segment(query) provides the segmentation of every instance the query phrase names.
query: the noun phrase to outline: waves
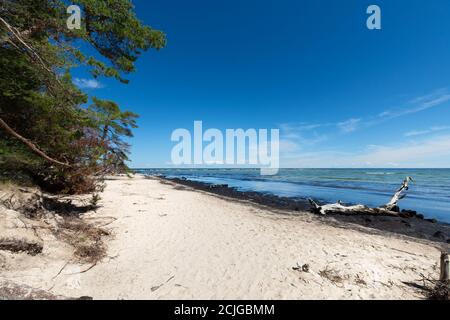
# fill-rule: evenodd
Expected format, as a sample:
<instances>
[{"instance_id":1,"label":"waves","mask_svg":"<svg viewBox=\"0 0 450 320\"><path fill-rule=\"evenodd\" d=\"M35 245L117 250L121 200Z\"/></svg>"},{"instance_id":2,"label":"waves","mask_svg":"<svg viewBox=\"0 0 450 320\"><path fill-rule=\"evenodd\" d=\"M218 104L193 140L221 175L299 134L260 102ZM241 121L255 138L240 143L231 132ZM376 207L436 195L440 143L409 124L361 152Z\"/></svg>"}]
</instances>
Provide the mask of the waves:
<instances>
[{"instance_id":1,"label":"waves","mask_svg":"<svg viewBox=\"0 0 450 320\"><path fill-rule=\"evenodd\" d=\"M394 172L365 172L365 174L370 175L388 175L397 174Z\"/></svg>"}]
</instances>

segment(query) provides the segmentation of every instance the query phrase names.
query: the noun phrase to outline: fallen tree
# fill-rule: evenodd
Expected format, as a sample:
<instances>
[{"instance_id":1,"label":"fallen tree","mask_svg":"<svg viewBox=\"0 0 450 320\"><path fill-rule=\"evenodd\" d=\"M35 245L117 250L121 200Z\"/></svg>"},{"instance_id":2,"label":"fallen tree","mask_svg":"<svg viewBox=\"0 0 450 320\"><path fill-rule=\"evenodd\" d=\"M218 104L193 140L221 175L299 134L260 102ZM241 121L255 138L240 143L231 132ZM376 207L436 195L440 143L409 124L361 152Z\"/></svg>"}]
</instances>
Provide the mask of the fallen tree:
<instances>
[{"instance_id":1,"label":"fallen tree","mask_svg":"<svg viewBox=\"0 0 450 320\"><path fill-rule=\"evenodd\" d=\"M308 199L311 205L313 212L324 215L329 214L343 214L354 215L358 214L363 215L376 215L399 216L404 214L400 213L398 206L398 202L402 199L406 197L406 192L409 188L409 183L414 180L410 177L406 177L402 185L394 194L390 201L386 204L382 206L375 208L371 208L361 204L348 206L339 201L336 203L323 205L321 206L311 199Z\"/></svg>"}]
</instances>

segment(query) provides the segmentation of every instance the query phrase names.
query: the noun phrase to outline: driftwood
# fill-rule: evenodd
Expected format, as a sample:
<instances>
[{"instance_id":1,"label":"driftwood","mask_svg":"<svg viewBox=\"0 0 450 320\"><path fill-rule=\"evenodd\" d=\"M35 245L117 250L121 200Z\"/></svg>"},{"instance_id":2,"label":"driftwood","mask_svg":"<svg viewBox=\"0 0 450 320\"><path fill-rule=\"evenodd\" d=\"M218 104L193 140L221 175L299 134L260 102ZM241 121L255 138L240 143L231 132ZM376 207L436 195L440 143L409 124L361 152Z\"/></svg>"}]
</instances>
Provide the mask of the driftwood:
<instances>
[{"instance_id":1,"label":"driftwood","mask_svg":"<svg viewBox=\"0 0 450 320\"><path fill-rule=\"evenodd\" d=\"M429 279L424 278L424 284L426 280L431 283L431 286L424 286L427 293L427 297L431 300L450 300L450 261L448 252L442 252L440 262L440 276L439 280Z\"/></svg>"},{"instance_id":2,"label":"driftwood","mask_svg":"<svg viewBox=\"0 0 450 320\"><path fill-rule=\"evenodd\" d=\"M406 195L404 192L408 190L409 182L413 181L411 177L406 177L402 185L394 194L390 201L386 204L382 206L375 208L371 208L361 204L348 206L344 205L341 201L333 204L328 204L321 206L311 199L308 199L311 205L313 212L318 213L325 215L330 213L351 214L381 215L395 216L399 216L398 204L399 200L403 199Z\"/></svg>"},{"instance_id":3,"label":"driftwood","mask_svg":"<svg viewBox=\"0 0 450 320\"><path fill-rule=\"evenodd\" d=\"M441 255L440 266L440 281L444 281L448 282L450 279L450 261L449 254L444 252L443 251Z\"/></svg>"}]
</instances>

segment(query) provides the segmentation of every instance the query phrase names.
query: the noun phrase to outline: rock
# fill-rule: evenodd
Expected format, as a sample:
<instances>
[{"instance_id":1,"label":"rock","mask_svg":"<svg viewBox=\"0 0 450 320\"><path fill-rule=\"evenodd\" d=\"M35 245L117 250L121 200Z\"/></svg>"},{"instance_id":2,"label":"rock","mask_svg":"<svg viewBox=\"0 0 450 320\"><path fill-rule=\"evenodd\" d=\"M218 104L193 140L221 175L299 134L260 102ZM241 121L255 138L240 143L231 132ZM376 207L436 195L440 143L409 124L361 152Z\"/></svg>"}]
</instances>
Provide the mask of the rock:
<instances>
[{"instance_id":1,"label":"rock","mask_svg":"<svg viewBox=\"0 0 450 320\"><path fill-rule=\"evenodd\" d=\"M425 219L425 221L432 223L437 223L437 220L435 219Z\"/></svg>"},{"instance_id":2,"label":"rock","mask_svg":"<svg viewBox=\"0 0 450 320\"><path fill-rule=\"evenodd\" d=\"M406 226L408 227L412 227L412 225L408 222L404 220L400 221Z\"/></svg>"},{"instance_id":3,"label":"rock","mask_svg":"<svg viewBox=\"0 0 450 320\"><path fill-rule=\"evenodd\" d=\"M402 215L406 217L413 217L417 215L417 212L412 210L407 210L403 209L401 212Z\"/></svg>"},{"instance_id":4,"label":"rock","mask_svg":"<svg viewBox=\"0 0 450 320\"><path fill-rule=\"evenodd\" d=\"M422 214L418 214L415 216L419 219L423 220L424 219L424 215Z\"/></svg>"},{"instance_id":5,"label":"rock","mask_svg":"<svg viewBox=\"0 0 450 320\"><path fill-rule=\"evenodd\" d=\"M212 189L218 189L222 188L225 189L229 187L227 184L212 184L214 185L209 185L209 188Z\"/></svg>"},{"instance_id":6,"label":"rock","mask_svg":"<svg viewBox=\"0 0 450 320\"><path fill-rule=\"evenodd\" d=\"M0 281L0 300L92 300L92 297L85 296L78 298L72 298L53 294L47 291L42 290L33 288L25 285L21 285L7 281Z\"/></svg>"},{"instance_id":7,"label":"rock","mask_svg":"<svg viewBox=\"0 0 450 320\"><path fill-rule=\"evenodd\" d=\"M305 272L309 272L310 268L309 264L303 264L301 267L297 262L297 266L292 268L293 270L298 271Z\"/></svg>"},{"instance_id":8,"label":"rock","mask_svg":"<svg viewBox=\"0 0 450 320\"><path fill-rule=\"evenodd\" d=\"M440 231L438 231L432 235L434 236L432 237L437 238L443 240L447 239L446 238L444 234Z\"/></svg>"}]
</instances>

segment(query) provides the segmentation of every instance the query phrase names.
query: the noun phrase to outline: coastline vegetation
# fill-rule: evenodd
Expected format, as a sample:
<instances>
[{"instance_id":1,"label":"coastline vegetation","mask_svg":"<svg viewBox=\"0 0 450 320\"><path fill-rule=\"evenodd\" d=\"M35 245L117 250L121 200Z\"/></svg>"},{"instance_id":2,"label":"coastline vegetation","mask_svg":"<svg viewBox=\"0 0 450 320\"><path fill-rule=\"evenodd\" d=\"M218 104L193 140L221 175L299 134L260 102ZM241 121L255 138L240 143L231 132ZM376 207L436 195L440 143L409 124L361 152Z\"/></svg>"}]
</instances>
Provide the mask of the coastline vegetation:
<instances>
[{"instance_id":1,"label":"coastline vegetation","mask_svg":"<svg viewBox=\"0 0 450 320\"><path fill-rule=\"evenodd\" d=\"M66 24L68 2L63 0L0 0L0 180L36 184L46 191L71 194L94 192L101 188L103 178L106 174L126 172L129 148L124 138L132 137L138 115L129 111L124 111L115 102L91 97L73 84L71 70L78 67L88 68L93 78L104 77L114 78L126 85L126 75L135 71L135 63L142 52L151 49L159 50L166 45L165 33L142 24L136 16L131 0L73 0L70 4L78 5L83 12L81 29L70 30ZM101 59L86 54L88 47L95 49Z\"/></svg>"}]
</instances>

